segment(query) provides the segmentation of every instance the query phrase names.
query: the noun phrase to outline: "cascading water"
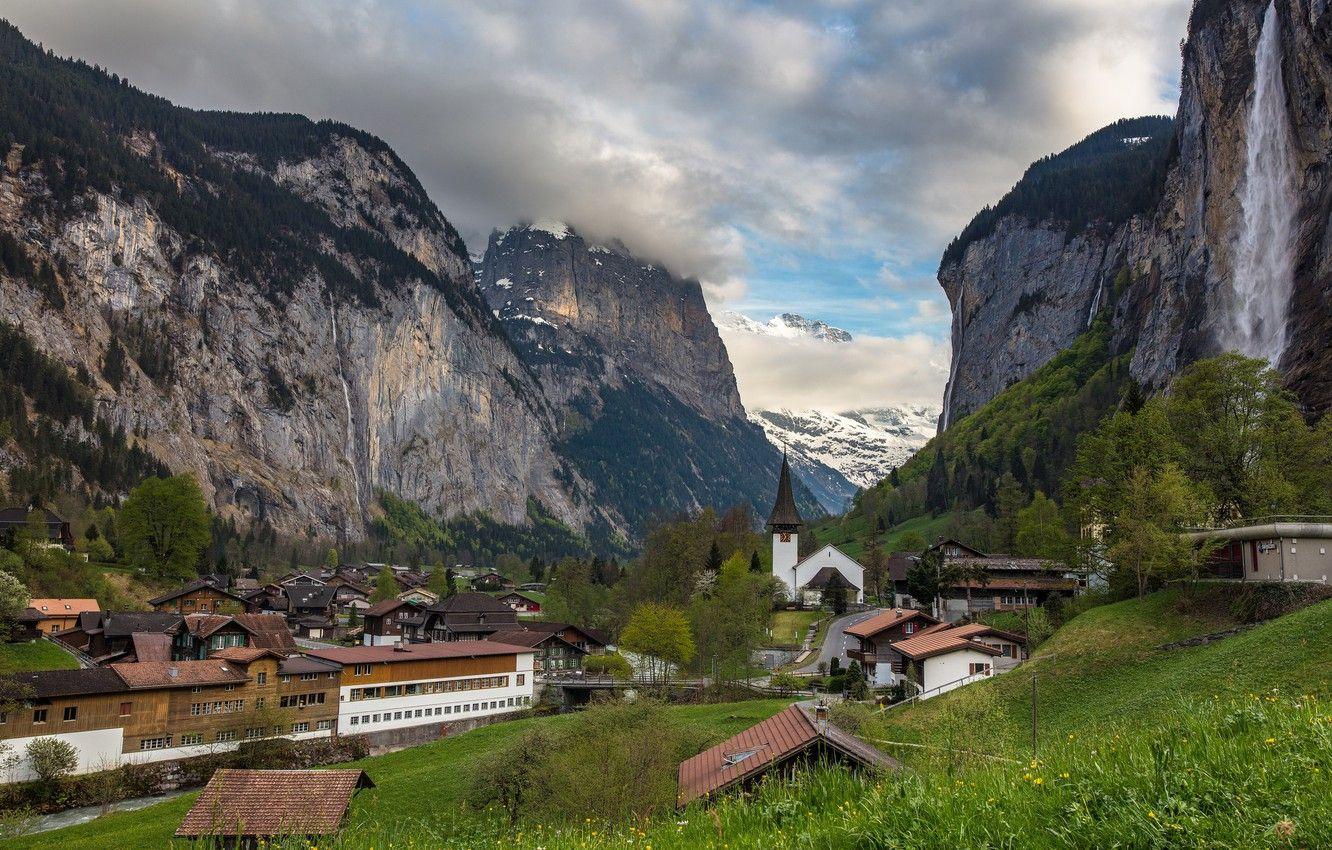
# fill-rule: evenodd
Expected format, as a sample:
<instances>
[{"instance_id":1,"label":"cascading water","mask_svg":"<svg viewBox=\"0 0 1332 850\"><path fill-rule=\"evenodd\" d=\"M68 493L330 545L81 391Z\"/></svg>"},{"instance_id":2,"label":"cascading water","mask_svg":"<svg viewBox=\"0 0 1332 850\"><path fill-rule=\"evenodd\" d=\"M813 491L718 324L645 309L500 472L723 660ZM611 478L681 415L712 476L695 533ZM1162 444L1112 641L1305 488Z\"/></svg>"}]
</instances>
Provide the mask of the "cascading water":
<instances>
[{"instance_id":1,"label":"cascading water","mask_svg":"<svg viewBox=\"0 0 1332 850\"><path fill-rule=\"evenodd\" d=\"M1296 200L1292 141L1283 83L1280 26L1274 1L1266 10L1255 58L1254 94L1246 126L1246 165L1241 197L1242 217L1232 281L1234 299L1228 347L1249 356L1263 357L1276 367L1286 344L1286 322L1293 286Z\"/></svg>"},{"instance_id":2,"label":"cascading water","mask_svg":"<svg viewBox=\"0 0 1332 850\"><path fill-rule=\"evenodd\" d=\"M343 371L341 354L339 350L338 331L336 319L336 307L330 293L330 318L334 355L337 359L336 368L344 399L346 418L344 451L346 459L352 470L355 490L354 495L357 507L358 515L363 515L364 511L361 501L361 486L355 449L354 422L349 386Z\"/></svg>"},{"instance_id":3,"label":"cascading water","mask_svg":"<svg viewBox=\"0 0 1332 850\"><path fill-rule=\"evenodd\" d=\"M956 347L950 359L950 370L944 398L941 418L937 432L941 433L949 427L952 413L952 398L957 377L956 373L962 352L963 340L962 336L961 315L962 305L960 300L954 314L953 325L954 330L953 338L956 342Z\"/></svg>"}]
</instances>

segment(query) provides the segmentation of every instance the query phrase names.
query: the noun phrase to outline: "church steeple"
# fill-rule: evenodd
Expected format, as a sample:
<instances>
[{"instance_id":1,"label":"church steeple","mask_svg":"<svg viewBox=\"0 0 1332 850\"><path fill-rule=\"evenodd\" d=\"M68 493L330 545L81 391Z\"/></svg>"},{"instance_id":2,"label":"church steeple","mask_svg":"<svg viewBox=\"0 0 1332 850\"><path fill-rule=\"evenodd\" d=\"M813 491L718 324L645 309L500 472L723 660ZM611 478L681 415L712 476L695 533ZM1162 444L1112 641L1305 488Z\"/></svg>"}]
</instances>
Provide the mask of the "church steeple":
<instances>
[{"instance_id":1,"label":"church steeple","mask_svg":"<svg viewBox=\"0 0 1332 850\"><path fill-rule=\"evenodd\" d=\"M769 527L773 532L783 531L787 532L796 531L803 526L804 522L795 503L791 484L789 464L784 450L780 472L776 500L768 522Z\"/></svg>"}]
</instances>

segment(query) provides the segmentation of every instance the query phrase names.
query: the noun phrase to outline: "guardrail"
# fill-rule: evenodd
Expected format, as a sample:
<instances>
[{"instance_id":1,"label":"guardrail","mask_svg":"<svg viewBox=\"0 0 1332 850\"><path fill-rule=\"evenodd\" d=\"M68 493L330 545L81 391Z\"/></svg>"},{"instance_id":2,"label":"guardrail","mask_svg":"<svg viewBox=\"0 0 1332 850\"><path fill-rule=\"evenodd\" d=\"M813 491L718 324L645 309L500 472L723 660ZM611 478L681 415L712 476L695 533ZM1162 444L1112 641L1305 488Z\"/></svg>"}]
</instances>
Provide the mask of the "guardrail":
<instances>
[{"instance_id":1,"label":"guardrail","mask_svg":"<svg viewBox=\"0 0 1332 850\"><path fill-rule=\"evenodd\" d=\"M1281 523L1332 523L1332 515L1301 515L1279 514L1235 519L1227 521L1219 525L1201 526L1184 526L1183 530L1189 532L1199 532L1234 529L1243 527Z\"/></svg>"}]
</instances>

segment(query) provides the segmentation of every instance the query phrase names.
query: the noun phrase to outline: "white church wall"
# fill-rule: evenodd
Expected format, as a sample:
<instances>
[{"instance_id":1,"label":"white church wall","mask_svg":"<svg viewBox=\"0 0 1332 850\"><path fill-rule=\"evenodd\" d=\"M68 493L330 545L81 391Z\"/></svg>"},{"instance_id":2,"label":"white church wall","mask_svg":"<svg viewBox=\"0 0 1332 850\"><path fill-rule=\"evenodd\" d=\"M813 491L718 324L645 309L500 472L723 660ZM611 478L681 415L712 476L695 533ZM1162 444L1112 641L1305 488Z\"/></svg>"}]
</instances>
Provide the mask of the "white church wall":
<instances>
[{"instance_id":1,"label":"white church wall","mask_svg":"<svg viewBox=\"0 0 1332 850\"><path fill-rule=\"evenodd\" d=\"M798 564L796 571L796 584L803 587L809 581L824 567L834 567L848 583L856 589L855 602L863 602L864 567L843 553L830 543Z\"/></svg>"}]
</instances>

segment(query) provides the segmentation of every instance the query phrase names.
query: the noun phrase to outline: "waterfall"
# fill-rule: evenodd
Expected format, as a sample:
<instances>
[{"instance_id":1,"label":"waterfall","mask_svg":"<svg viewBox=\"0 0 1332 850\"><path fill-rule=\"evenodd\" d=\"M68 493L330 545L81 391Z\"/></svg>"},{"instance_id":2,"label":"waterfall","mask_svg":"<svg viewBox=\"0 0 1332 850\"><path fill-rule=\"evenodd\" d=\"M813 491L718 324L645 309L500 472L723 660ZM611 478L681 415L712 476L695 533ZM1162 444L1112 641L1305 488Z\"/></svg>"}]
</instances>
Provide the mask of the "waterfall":
<instances>
[{"instance_id":1,"label":"waterfall","mask_svg":"<svg viewBox=\"0 0 1332 850\"><path fill-rule=\"evenodd\" d=\"M1266 10L1255 58L1254 92L1246 127L1246 157L1244 182L1240 195L1242 215L1232 283L1234 299L1228 347L1249 356L1266 358L1275 368L1286 345L1286 319L1293 286L1295 235L1295 180L1292 167L1293 149L1283 83L1280 26L1274 1Z\"/></svg>"},{"instance_id":2,"label":"waterfall","mask_svg":"<svg viewBox=\"0 0 1332 850\"><path fill-rule=\"evenodd\" d=\"M330 317L333 347L336 360L336 371L342 388L346 417L344 454L351 468L354 480L354 495L359 516L365 515L361 500L361 485L355 449L354 428L354 420L349 385L345 377L339 345L336 317L336 308L330 292Z\"/></svg>"},{"instance_id":3,"label":"waterfall","mask_svg":"<svg viewBox=\"0 0 1332 850\"><path fill-rule=\"evenodd\" d=\"M953 336L956 341L956 346L950 359L950 371L943 401L943 407L937 433L942 433L947 429L950 423L952 399L956 378L956 374L962 353L963 341L963 330L961 322L962 301L960 296L959 301L953 320L954 328Z\"/></svg>"}]
</instances>

